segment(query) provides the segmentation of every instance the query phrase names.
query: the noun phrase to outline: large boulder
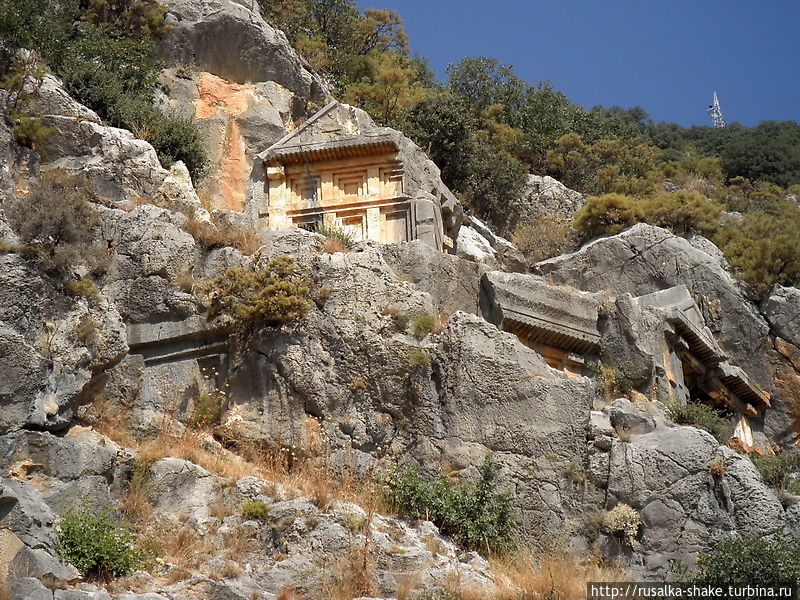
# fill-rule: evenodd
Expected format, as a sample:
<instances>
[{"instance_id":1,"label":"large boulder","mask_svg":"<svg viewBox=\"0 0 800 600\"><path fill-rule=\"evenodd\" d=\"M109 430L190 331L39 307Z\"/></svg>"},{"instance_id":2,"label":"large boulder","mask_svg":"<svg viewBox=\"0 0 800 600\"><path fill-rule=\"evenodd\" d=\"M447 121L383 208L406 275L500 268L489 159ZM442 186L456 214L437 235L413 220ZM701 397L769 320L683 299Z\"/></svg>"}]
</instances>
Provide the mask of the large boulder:
<instances>
[{"instance_id":1,"label":"large boulder","mask_svg":"<svg viewBox=\"0 0 800 600\"><path fill-rule=\"evenodd\" d=\"M639 296L684 284L700 307L705 322L735 365L746 365L748 374L768 390L771 386L771 372L767 356L771 346L768 325L745 293L743 286L731 276L717 258L697 248L686 239L676 236L664 229L644 224L639 224L617 235L597 239L575 252L539 263L535 270L555 283L574 286L583 290L603 292L618 296L626 293Z\"/></svg>"},{"instance_id":2,"label":"large boulder","mask_svg":"<svg viewBox=\"0 0 800 600\"><path fill-rule=\"evenodd\" d=\"M800 345L800 289L775 286L768 297L762 304L761 310L775 334L796 346Z\"/></svg>"},{"instance_id":3,"label":"large boulder","mask_svg":"<svg viewBox=\"0 0 800 600\"><path fill-rule=\"evenodd\" d=\"M770 534L788 524L786 513L772 490L768 488L750 460L719 444L711 435L701 429L670 424L656 406L638 408L626 401L618 401L604 410L621 431L626 425L639 424L630 428L624 440L617 437L608 429L592 428L588 480L593 484L590 496L604 510L625 503L638 513L641 525L633 543L612 535L604 539L607 548L626 555L634 566L653 577L666 576L674 560L693 565L697 556L729 536Z\"/></svg>"},{"instance_id":4,"label":"large boulder","mask_svg":"<svg viewBox=\"0 0 800 600\"><path fill-rule=\"evenodd\" d=\"M292 48L283 32L274 28L262 19L257 0L166 0L168 10L166 23L174 29L160 41L158 54L169 66L190 65L236 83L274 81L301 97L318 102L324 99L328 90L325 83Z\"/></svg>"}]
</instances>

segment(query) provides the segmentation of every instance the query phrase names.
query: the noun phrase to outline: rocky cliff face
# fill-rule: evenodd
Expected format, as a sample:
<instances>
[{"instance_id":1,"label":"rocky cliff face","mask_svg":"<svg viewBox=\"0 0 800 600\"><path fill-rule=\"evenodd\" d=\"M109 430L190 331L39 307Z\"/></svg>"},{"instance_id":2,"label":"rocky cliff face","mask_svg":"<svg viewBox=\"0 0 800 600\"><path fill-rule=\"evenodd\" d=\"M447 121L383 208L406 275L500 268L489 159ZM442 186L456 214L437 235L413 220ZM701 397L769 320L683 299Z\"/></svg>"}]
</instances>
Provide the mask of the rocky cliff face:
<instances>
[{"instance_id":1,"label":"rocky cliff face","mask_svg":"<svg viewBox=\"0 0 800 600\"><path fill-rule=\"evenodd\" d=\"M258 232L260 258L293 256L313 288L314 308L297 328L262 328L242 347L206 319L197 283L256 260L237 248L196 238L198 223L222 233L242 224L244 215L203 205L182 165L164 170L151 146L123 130L107 127L48 76L38 90L45 122L58 129L36 153L17 145L5 124L0 121L0 244L0 577L8 578L11 598L123 598L129 600L277 597L291 587L321 599L360 563L375 597L390 598L452 584L454 577L490 592L499 580L484 557L456 546L427 521L413 523L377 513L379 506L355 486L397 463L470 481L489 452L500 467L500 487L511 492L523 540L536 549L559 545L580 552L595 548L622 559L632 576L661 576L675 559L689 563L721 538L782 528L800 534L798 505L770 490L749 460L698 428L676 425L665 418L665 404L634 389L628 398L604 397L595 375L570 376L549 366L544 357L489 320L484 287L499 264L514 266L513 247L472 221L463 229L486 256L464 251L458 256L437 253L419 242L390 246L362 243L349 252L326 252L323 236L299 230ZM763 449L793 442L791 392L800 380L800 290L779 288L759 307L740 289L712 244L642 225L536 266L536 283L586 291L601 307L601 359L628 365L634 382L646 382L657 368L652 313L635 307L633 298L683 284L693 296L708 327L728 355L771 394L772 407L756 428ZM161 104L197 117L206 135L214 169L206 190L227 209L240 209L255 154L280 137L326 93L324 83L308 70L279 33L262 21L251 2L169 1L175 29L161 50L172 66L163 73ZM96 293L75 295L24 251L11 211L46 174L59 170L86 178L96 189L92 235L108 254L104 273L96 278ZM57 552L57 525L66 510L87 498L111 505L164 545L164 558L116 584L87 583ZM631 541L606 528L591 529L592 518L624 503L636 511L641 524ZM207 398L218 399L214 427L198 425L196 416ZM247 501L270 507L263 519L241 513ZM437 326L415 331L414 318L433 315Z\"/></svg>"}]
</instances>

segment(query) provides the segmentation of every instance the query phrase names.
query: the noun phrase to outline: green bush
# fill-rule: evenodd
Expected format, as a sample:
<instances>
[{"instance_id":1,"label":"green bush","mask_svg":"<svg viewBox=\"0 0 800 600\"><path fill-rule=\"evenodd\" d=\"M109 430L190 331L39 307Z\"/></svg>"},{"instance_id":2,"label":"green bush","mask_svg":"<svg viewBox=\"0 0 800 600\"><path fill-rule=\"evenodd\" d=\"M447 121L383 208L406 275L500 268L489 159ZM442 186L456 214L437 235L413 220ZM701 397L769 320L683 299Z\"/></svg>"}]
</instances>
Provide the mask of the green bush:
<instances>
[{"instance_id":1,"label":"green bush","mask_svg":"<svg viewBox=\"0 0 800 600\"><path fill-rule=\"evenodd\" d=\"M238 326L254 327L263 326L272 327L296 322L307 314L313 306L313 302L309 299L310 287L306 279L298 275L294 259L284 256L270 260L266 265L259 262L252 268L230 268L213 280L202 286L208 301L207 318L212 319L221 317L225 325L232 329Z\"/></svg>"},{"instance_id":2,"label":"green bush","mask_svg":"<svg viewBox=\"0 0 800 600\"><path fill-rule=\"evenodd\" d=\"M387 483L387 498L396 509L410 518L431 520L445 534L452 536L455 541L466 548L492 553L508 552L515 546L516 534L516 524L512 506L512 497L510 493L496 491L497 481L497 467L488 455L480 470L480 477L476 483L454 484L444 473L434 480L422 478L416 469L398 470L390 474Z\"/></svg>"},{"instance_id":3,"label":"green bush","mask_svg":"<svg viewBox=\"0 0 800 600\"><path fill-rule=\"evenodd\" d=\"M674 403L668 409L668 416L677 424L696 426L705 430L712 434L720 443L724 443L730 436L731 421L723 417L714 409L706 405L695 402L688 402L685 404Z\"/></svg>"},{"instance_id":4,"label":"green bush","mask_svg":"<svg viewBox=\"0 0 800 600\"><path fill-rule=\"evenodd\" d=\"M99 507L85 503L71 508L62 516L58 530L58 549L61 556L68 562L72 563L84 576L106 578L113 576L118 577L130 574L144 559L144 554L135 548L136 534L115 517L110 507L106 506Z\"/></svg>"},{"instance_id":5,"label":"green bush","mask_svg":"<svg viewBox=\"0 0 800 600\"><path fill-rule=\"evenodd\" d=\"M437 317L433 315L419 315L411 318L411 324L413 335L418 338L423 338L430 333L433 332L437 324Z\"/></svg>"},{"instance_id":6,"label":"green bush","mask_svg":"<svg viewBox=\"0 0 800 600\"><path fill-rule=\"evenodd\" d=\"M768 586L800 582L800 550L793 539L779 535L770 540L769 531L756 535L740 538L731 538L720 543L711 551L699 557L696 571L689 576L689 583L701 585L735 585Z\"/></svg>"},{"instance_id":7,"label":"green bush","mask_svg":"<svg viewBox=\"0 0 800 600\"><path fill-rule=\"evenodd\" d=\"M246 500L242 506L242 516L247 519L263 521L267 519L271 508L264 502L260 501Z\"/></svg>"},{"instance_id":8,"label":"green bush","mask_svg":"<svg viewBox=\"0 0 800 600\"><path fill-rule=\"evenodd\" d=\"M752 455L751 459L754 465L761 474L767 484L775 490L798 492L798 486L797 482L792 482L791 475L800 471L800 455L787 452L773 456L769 455L764 456Z\"/></svg>"},{"instance_id":9,"label":"green bush","mask_svg":"<svg viewBox=\"0 0 800 600\"><path fill-rule=\"evenodd\" d=\"M576 212L574 226L582 235L585 240L604 235L614 235L643 220L644 212L639 202L632 197L620 194L607 194L588 198L584 207Z\"/></svg>"},{"instance_id":10,"label":"green bush","mask_svg":"<svg viewBox=\"0 0 800 600\"><path fill-rule=\"evenodd\" d=\"M430 365L432 360L430 354L426 351L422 349L418 349L410 352L408 356L408 363L411 368L419 368L426 367Z\"/></svg>"},{"instance_id":11,"label":"green bush","mask_svg":"<svg viewBox=\"0 0 800 600\"><path fill-rule=\"evenodd\" d=\"M723 207L698 193L682 190L672 193L660 193L646 200L642 206L644 213L643 220L650 224L669 229L679 235L685 235L698 234L708 236L716 232L719 226L719 218Z\"/></svg>"},{"instance_id":12,"label":"green bush","mask_svg":"<svg viewBox=\"0 0 800 600\"><path fill-rule=\"evenodd\" d=\"M776 203L767 210L744 214L742 221L733 221L722 227L713 240L722 250L733 268L736 276L748 284L759 294L765 294L776 284L787 286L800 285L800 208L790 201Z\"/></svg>"},{"instance_id":13,"label":"green bush","mask_svg":"<svg viewBox=\"0 0 800 600\"><path fill-rule=\"evenodd\" d=\"M206 426L219 424L222 413L222 406L224 398L224 394L219 391L215 390L211 392L201 392L197 397L194 402L193 408L189 423L196 426Z\"/></svg>"}]
</instances>

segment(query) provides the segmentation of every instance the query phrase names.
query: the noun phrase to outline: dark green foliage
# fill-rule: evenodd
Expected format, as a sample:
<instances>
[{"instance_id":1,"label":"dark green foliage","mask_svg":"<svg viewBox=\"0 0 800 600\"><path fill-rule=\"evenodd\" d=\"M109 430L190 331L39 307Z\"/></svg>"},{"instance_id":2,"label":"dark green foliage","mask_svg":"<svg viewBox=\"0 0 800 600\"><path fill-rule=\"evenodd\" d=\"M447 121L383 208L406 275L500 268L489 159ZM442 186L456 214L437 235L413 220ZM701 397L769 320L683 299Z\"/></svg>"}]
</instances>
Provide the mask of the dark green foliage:
<instances>
[{"instance_id":1,"label":"dark green foliage","mask_svg":"<svg viewBox=\"0 0 800 600\"><path fill-rule=\"evenodd\" d=\"M263 521L267 519L270 511L270 506L261 501L246 500L242 506L242 516L247 519L258 520Z\"/></svg>"},{"instance_id":2,"label":"dark green foliage","mask_svg":"<svg viewBox=\"0 0 800 600\"><path fill-rule=\"evenodd\" d=\"M467 548L490 553L502 553L510 551L515 545L516 535L516 524L512 506L512 497L510 493L497 491L497 468L489 455L480 469L480 477L476 483L455 484L444 474L433 480L422 477L417 469L399 470L391 474L387 483L387 496L389 501L405 515L411 518L432 520L444 534L451 535L456 542Z\"/></svg>"},{"instance_id":3,"label":"dark green foliage","mask_svg":"<svg viewBox=\"0 0 800 600\"><path fill-rule=\"evenodd\" d=\"M258 264L252 268L231 268L204 286L208 299L208 307L207 318L212 319L222 317L224 322L232 329L242 327L279 326L297 321L306 315L313 305L309 298L310 288L308 282L302 277L298 275L294 259L283 256L274 259L265 264Z\"/></svg>"},{"instance_id":4,"label":"dark green foliage","mask_svg":"<svg viewBox=\"0 0 800 600\"><path fill-rule=\"evenodd\" d=\"M692 425L703 429L711 433L722 444L730 438L731 430L731 424L730 420L723 417L714 409L706 405L695 402L688 402L685 404L680 404L676 403L671 405L668 410L668 415L675 423L683 425Z\"/></svg>"},{"instance_id":5,"label":"dark green foliage","mask_svg":"<svg viewBox=\"0 0 800 600\"><path fill-rule=\"evenodd\" d=\"M118 577L130 574L144 559L144 554L135 548L136 535L130 528L119 521L109 506L96 506L85 502L69 509L61 518L58 533L58 550L62 557L79 569L84 576L106 578L113 576Z\"/></svg>"},{"instance_id":6,"label":"dark green foliage","mask_svg":"<svg viewBox=\"0 0 800 600\"><path fill-rule=\"evenodd\" d=\"M146 138L156 150L162 164L168 169L175 161L181 161L185 164L195 183L205 175L208 167L208 161L201 134L194 119L175 115L154 114L154 131Z\"/></svg>"},{"instance_id":7,"label":"dark green foliage","mask_svg":"<svg viewBox=\"0 0 800 600\"><path fill-rule=\"evenodd\" d=\"M11 204L7 214L20 239L44 271L68 281L77 267L84 266L91 273L101 273L107 266L108 256L105 244L97 240L94 229L100 222L90 203L95 197L87 183L60 170L53 170L45 173L37 183L32 186L27 197ZM94 295L86 284L76 284L76 294L85 290L90 296Z\"/></svg>"},{"instance_id":8,"label":"dark green foliage","mask_svg":"<svg viewBox=\"0 0 800 600\"><path fill-rule=\"evenodd\" d=\"M785 490L797 492L797 482L793 482L791 475L800 471L800 455L788 452L785 452L781 454L772 456L768 455L763 456L751 455L751 460L761 474L767 484L775 490Z\"/></svg>"},{"instance_id":9,"label":"dark green foliage","mask_svg":"<svg viewBox=\"0 0 800 600\"><path fill-rule=\"evenodd\" d=\"M794 541L786 536L769 537L767 531L762 534L741 538L731 538L720 543L711 552L701 555L697 564L697 569L689 578L689 583L704 585L728 585L769 586L800 582L800 550Z\"/></svg>"},{"instance_id":10,"label":"dark green foliage","mask_svg":"<svg viewBox=\"0 0 800 600\"><path fill-rule=\"evenodd\" d=\"M741 222L733 221L726 224L714 238L714 242L722 249L738 277L747 283L759 294L766 294L774 284L789 286L800 284L800 208L791 201L777 203L767 210L754 212L745 214Z\"/></svg>"},{"instance_id":11,"label":"dark green foliage","mask_svg":"<svg viewBox=\"0 0 800 600\"><path fill-rule=\"evenodd\" d=\"M47 3L38 1L0 0L0 47L6 57L0 56L0 72L9 71L14 50L21 47L36 51L52 70L63 79L66 90L80 102L94 110L112 126L128 129L153 144L166 168L175 160L184 160L195 182L204 174L207 161L196 126L193 121L161 114L152 104L161 65L153 60L154 38L167 31L164 21L166 8L154 0L88 0ZM34 114L26 114L26 120L18 122L18 133L21 141L34 147L46 133Z\"/></svg>"}]
</instances>

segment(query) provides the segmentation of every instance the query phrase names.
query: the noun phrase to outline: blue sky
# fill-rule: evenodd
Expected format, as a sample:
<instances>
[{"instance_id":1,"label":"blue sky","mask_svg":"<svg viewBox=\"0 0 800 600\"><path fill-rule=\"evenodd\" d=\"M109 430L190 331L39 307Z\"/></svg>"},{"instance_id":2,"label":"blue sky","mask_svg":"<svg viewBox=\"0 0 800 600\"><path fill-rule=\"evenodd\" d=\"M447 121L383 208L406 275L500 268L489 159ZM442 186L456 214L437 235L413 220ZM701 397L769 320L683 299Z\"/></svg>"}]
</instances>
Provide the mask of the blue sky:
<instances>
[{"instance_id":1,"label":"blue sky","mask_svg":"<svg viewBox=\"0 0 800 600\"><path fill-rule=\"evenodd\" d=\"M405 20L413 51L430 59L431 66L444 79L447 64L469 56L489 56L514 66L518 75L530 82L547 80L573 100L587 106L641 106L657 121L672 121L684 125L711 124L705 111L716 89L727 121L753 125L764 120L800 120L800 0L547 0L378 0L367 2L358 0L359 7L395 8Z\"/></svg>"}]
</instances>

